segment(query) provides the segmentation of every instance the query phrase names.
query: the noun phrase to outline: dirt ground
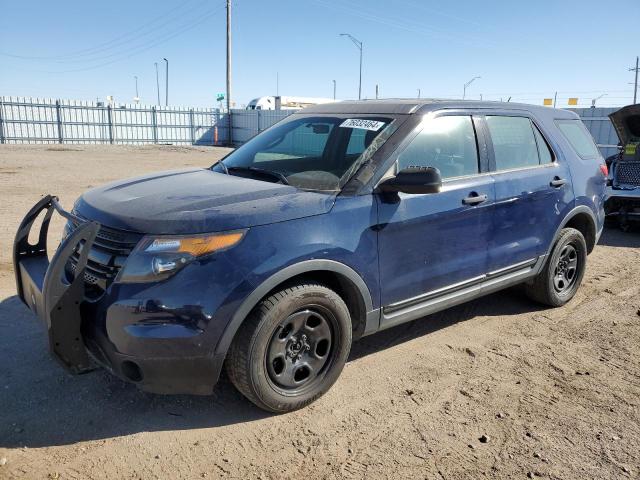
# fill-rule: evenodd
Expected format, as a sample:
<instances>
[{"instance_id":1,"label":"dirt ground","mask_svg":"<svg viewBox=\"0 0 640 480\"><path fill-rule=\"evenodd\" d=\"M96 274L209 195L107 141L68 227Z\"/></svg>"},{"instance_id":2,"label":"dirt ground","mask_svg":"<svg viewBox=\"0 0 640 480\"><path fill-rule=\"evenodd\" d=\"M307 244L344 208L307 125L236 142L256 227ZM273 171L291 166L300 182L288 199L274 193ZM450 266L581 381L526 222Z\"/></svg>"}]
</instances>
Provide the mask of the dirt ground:
<instances>
[{"instance_id":1,"label":"dirt ground","mask_svg":"<svg viewBox=\"0 0 640 480\"><path fill-rule=\"evenodd\" d=\"M191 166L208 166L225 152L221 149L160 147L4 146L0 148L0 478L58 478L81 479L120 478L240 478L244 479L345 478L528 478L583 479L640 478L640 233L607 229L591 257L582 288L571 303L560 309L543 309L511 289L363 339L353 346L351 357L340 379L327 395L305 410L278 416L264 413L242 398L224 378L212 397L160 396L143 393L100 370L76 378L65 373L47 353L45 332L33 315L16 298L10 255L14 232L23 215L43 193L56 193L67 207L86 188L114 179L152 171ZM52 243L57 243L62 222L54 224Z\"/></svg>"}]
</instances>

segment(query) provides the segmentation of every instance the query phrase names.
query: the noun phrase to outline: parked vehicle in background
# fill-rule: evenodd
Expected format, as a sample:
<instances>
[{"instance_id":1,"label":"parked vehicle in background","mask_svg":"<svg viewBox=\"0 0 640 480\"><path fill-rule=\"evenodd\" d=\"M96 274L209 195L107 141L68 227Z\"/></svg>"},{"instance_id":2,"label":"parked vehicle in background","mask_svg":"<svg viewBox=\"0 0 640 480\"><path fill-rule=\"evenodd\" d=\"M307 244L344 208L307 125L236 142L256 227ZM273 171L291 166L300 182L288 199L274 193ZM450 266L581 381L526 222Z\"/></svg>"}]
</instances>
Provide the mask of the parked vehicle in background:
<instances>
[{"instance_id":1,"label":"parked vehicle in background","mask_svg":"<svg viewBox=\"0 0 640 480\"><path fill-rule=\"evenodd\" d=\"M251 100L247 105L246 110L278 110L282 109L293 110L298 110L315 105L336 102L336 100L327 98L315 97L278 96L263 96Z\"/></svg>"},{"instance_id":2,"label":"parked vehicle in background","mask_svg":"<svg viewBox=\"0 0 640 480\"><path fill-rule=\"evenodd\" d=\"M640 105L628 105L609 115L611 121L615 128L620 140L620 153L606 159L610 169L610 184L607 190L606 214L617 218L621 227L626 228L631 221L640 219Z\"/></svg>"},{"instance_id":3,"label":"parked vehicle in background","mask_svg":"<svg viewBox=\"0 0 640 480\"><path fill-rule=\"evenodd\" d=\"M91 367L90 356L110 371L150 392L211 394L224 365L234 386L259 407L281 413L308 405L326 392L342 373L353 340L519 283L532 299L557 308L572 299L582 281L587 258L602 232L606 169L595 143L576 114L563 110L508 103L420 100L334 102L297 112L250 140L209 169L189 169L155 174L98 187L84 193L67 213L51 195L37 203L20 224L13 249L18 296L46 323L52 352L72 372L79 373ZM55 210L68 220L64 238L50 262L46 255L47 223ZM35 218L45 210L46 216L36 246L27 241Z\"/></svg>"}]
</instances>

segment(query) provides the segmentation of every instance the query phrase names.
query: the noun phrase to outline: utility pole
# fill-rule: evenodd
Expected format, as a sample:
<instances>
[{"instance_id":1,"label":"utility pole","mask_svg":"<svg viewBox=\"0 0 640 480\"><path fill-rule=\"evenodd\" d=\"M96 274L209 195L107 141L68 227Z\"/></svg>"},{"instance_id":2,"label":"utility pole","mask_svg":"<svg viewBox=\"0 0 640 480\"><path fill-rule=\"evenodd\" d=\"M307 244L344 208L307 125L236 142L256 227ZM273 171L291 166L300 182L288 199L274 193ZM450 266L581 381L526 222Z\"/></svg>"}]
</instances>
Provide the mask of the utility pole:
<instances>
[{"instance_id":1,"label":"utility pole","mask_svg":"<svg viewBox=\"0 0 640 480\"><path fill-rule=\"evenodd\" d=\"M163 59L166 63L166 69L165 88L165 106L168 106L168 95L169 75L169 63L167 59L163 57Z\"/></svg>"},{"instance_id":2,"label":"utility pole","mask_svg":"<svg viewBox=\"0 0 640 480\"><path fill-rule=\"evenodd\" d=\"M333 84L333 98L335 101L336 97L336 80L332 80Z\"/></svg>"},{"instance_id":3,"label":"utility pole","mask_svg":"<svg viewBox=\"0 0 640 480\"><path fill-rule=\"evenodd\" d=\"M639 62L639 57L636 57L636 61L635 68L630 68L629 71L634 71L635 73L634 92L634 96L633 103L636 104L637 102L637 96L638 82Z\"/></svg>"},{"instance_id":4,"label":"utility pole","mask_svg":"<svg viewBox=\"0 0 640 480\"><path fill-rule=\"evenodd\" d=\"M154 62L156 74L157 94L157 105L159 106L161 105L160 100L159 81L158 66L158 62Z\"/></svg>"},{"instance_id":5,"label":"utility pole","mask_svg":"<svg viewBox=\"0 0 640 480\"><path fill-rule=\"evenodd\" d=\"M341 33L340 36L345 36L349 38L359 50L360 54L359 63L359 81L358 98L360 101L362 90L362 70L363 48L363 43L351 35L347 33Z\"/></svg>"},{"instance_id":6,"label":"utility pole","mask_svg":"<svg viewBox=\"0 0 640 480\"><path fill-rule=\"evenodd\" d=\"M232 134L231 105L232 105L231 98L231 24L231 0L226 0L226 11L227 15L226 30L226 81L227 107L228 129L228 144L232 145L233 141Z\"/></svg>"}]
</instances>

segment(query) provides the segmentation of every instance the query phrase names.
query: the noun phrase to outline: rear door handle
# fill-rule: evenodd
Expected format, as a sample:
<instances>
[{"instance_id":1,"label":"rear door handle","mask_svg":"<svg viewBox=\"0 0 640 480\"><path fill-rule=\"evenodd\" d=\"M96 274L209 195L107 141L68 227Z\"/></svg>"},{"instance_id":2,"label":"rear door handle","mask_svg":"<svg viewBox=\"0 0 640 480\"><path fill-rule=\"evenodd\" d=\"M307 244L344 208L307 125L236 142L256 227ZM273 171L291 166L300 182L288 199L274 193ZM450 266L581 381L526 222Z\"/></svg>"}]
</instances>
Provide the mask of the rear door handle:
<instances>
[{"instance_id":1,"label":"rear door handle","mask_svg":"<svg viewBox=\"0 0 640 480\"><path fill-rule=\"evenodd\" d=\"M558 188L566 184L567 181L566 180L556 176L550 183L550 187L551 186L555 188Z\"/></svg>"},{"instance_id":2,"label":"rear door handle","mask_svg":"<svg viewBox=\"0 0 640 480\"><path fill-rule=\"evenodd\" d=\"M484 202L487 201L488 197L486 194L480 195L476 194L472 194L462 200L463 204L468 205L476 205Z\"/></svg>"}]
</instances>

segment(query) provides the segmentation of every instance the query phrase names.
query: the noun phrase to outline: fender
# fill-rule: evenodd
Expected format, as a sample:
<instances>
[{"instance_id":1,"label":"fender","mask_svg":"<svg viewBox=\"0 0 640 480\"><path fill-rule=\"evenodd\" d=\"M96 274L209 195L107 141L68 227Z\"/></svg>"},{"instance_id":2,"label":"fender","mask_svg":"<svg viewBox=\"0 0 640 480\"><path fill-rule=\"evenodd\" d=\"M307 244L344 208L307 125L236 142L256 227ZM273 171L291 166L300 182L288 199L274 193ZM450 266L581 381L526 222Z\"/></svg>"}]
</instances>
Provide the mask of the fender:
<instances>
[{"instance_id":1,"label":"fender","mask_svg":"<svg viewBox=\"0 0 640 480\"><path fill-rule=\"evenodd\" d=\"M597 221L595 215L592 210L588 207L584 205L579 205L581 206L574 207L565 217L558 227L554 234L553 239L548 248L546 254L547 258L550 255L553 248L561 230L577 215L582 213L586 213L590 217L592 226L595 237L595 243L597 243L600 232L598 232L597 227Z\"/></svg>"},{"instance_id":2,"label":"fender","mask_svg":"<svg viewBox=\"0 0 640 480\"><path fill-rule=\"evenodd\" d=\"M313 259L300 262L289 266L275 273L253 290L236 311L217 344L215 351L215 356L225 355L238 329L246 317L264 296L276 287L289 279L301 274L317 271L329 271L342 275L350 280L357 288L364 302L368 325L373 308L372 299L369 289L360 275L350 267L337 261L321 259ZM378 309L373 313L379 313Z\"/></svg>"}]
</instances>

